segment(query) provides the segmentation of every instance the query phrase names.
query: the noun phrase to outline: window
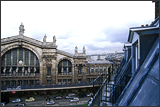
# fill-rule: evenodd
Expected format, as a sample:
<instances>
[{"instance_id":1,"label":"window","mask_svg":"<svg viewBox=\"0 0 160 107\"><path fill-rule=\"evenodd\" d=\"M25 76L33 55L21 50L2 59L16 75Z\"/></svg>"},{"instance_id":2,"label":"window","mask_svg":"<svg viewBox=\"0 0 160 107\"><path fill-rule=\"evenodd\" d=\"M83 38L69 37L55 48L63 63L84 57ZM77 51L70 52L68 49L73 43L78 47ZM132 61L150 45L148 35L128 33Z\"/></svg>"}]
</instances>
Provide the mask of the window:
<instances>
[{"instance_id":1,"label":"window","mask_svg":"<svg viewBox=\"0 0 160 107\"><path fill-rule=\"evenodd\" d=\"M92 73L94 72L94 68L91 69Z\"/></svg>"},{"instance_id":2,"label":"window","mask_svg":"<svg viewBox=\"0 0 160 107\"><path fill-rule=\"evenodd\" d=\"M22 80L18 80L18 86L22 86Z\"/></svg>"},{"instance_id":3,"label":"window","mask_svg":"<svg viewBox=\"0 0 160 107\"><path fill-rule=\"evenodd\" d=\"M65 74L70 73L71 75L72 71L72 64L69 60L65 59L61 61L60 61L58 65L58 72L59 74L63 72Z\"/></svg>"},{"instance_id":4,"label":"window","mask_svg":"<svg viewBox=\"0 0 160 107\"><path fill-rule=\"evenodd\" d=\"M51 80L47 80L47 85L50 85L51 84Z\"/></svg>"},{"instance_id":5,"label":"window","mask_svg":"<svg viewBox=\"0 0 160 107\"><path fill-rule=\"evenodd\" d=\"M6 54L6 65L11 65L11 51L8 51Z\"/></svg>"},{"instance_id":6,"label":"window","mask_svg":"<svg viewBox=\"0 0 160 107\"><path fill-rule=\"evenodd\" d=\"M90 73L90 68L87 68L87 73Z\"/></svg>"},{"instance_id":7,"label":"window","mask_svg":"<svg viewBox=\"0 0 160 107\"><path fill-rule=\"evenodd\" d=\"M10 81L6 81L6 86L10 86Z\"/></svg>"},{"instance_id":8,"label":"window","mask_svg":"<svg viewBox=\"0 0 160 107\"><path fill-rule=\"evenodd\" d=\"M61 85L61 79L58 79L58 84Z\"/></svg>"},{"instance_id":9,"label":"window","mask_svg":"<svg viewBox=\"0 0 160 107\"><path fill-rule=\"evenodd\" d=\"M106 67L104 67L104 72L106 72Z\"/></svg>"},{"instance_id":10,"label":"window","mask_svg":"<svg viewBox=\"0 0 160 107\"><path fill-rule=\"evenodd\" d=\"M16 81L14 79L12 82L12 86L16 86Z\"/></svg>"},{"instance_id":11,"label":"window","mask_svg":"<svg viewBox=\"0 0 160 107\"><path fill-rule=\"evenodd\" d=\"M39 85L39 80L36 80L36 85Z\"/></svg>"},{"instance_id":12,"label":"window","mask_svg":"<svg viewBox=\"0 0 160 107\"><path fill-rule=\"evenodd\" d=\"M34 66L34 57L35 57L34 53L30 51L30 66Z\"/></svg>"},{"instance_id":13,"label":"window","mask_svg":"<svg viewBox=\"0 0 160 107\"><path fill-rule=\"evenodd\" d=\"M30 85L34 85L34 80L30 80Z\"/></svg>"},{"instance_id":14,"label":"window","mask_svg":"<svg viewBox=\"0 0 160 107\"><path fill-rule=\"evenodd\" d=\"M4 81L1 81L1 87L3 87Z\"/></svg>"},{"instance_id":15,"label":"window","mask_svg":"<svg viewBox=\"0 0 160 107\"><path fill-rule=\"evenodd\" d=\"M135 71L137 69L138 65L138 43L136 43L135 46Z\"/></svg>"},{"instance_id":16,"label":"window","mask_svg":"<svg viewBox=\"0 0 160 107\"><path fill-rule=\"evenodd\" d=\"M83 68L79 67L78 70L78 74L81 74L81 69Z\"/></svg>"},{"instance_id":17,"label":"window","mask_svg":"<svg viewBox=\"0 0 160 107\"><path fill-rule=\"evenodd\" d=\"M4 58L5 59L3 54L3 57L1 59L1 66L4 66L5 64Z\"/></svg>"},{"instance_id":18,"label":"window","mask_svg":"<svg viewBox=\"0 0 160 107\"><path fill-rule=\"evenodd\" d=\"M25 62L24 64L27 65L25 66L29 65L29 50L27 49L25 49L25 60L24 58Z\"/></svg>"},{"instance_id":19,"label":"window","mask_svg":"<svg viewBox=\"0 0 160 107\"><path fill-rule=\"evenodd\" d=\"M13 60L12 58L13 63L11 64L16 65L17 65L17 49L13 49L12 53L13 51L12 57L13 55Z\"/></svg>"},{"instance_id":20,"label":"window","mask_svg":"<svg viewBox=\"0 0 160 107\"><path fill-rule=\"evenodd\" d=\"M51 67L47 67L47 74L51 74Z\"/></svg>"},{"instance_id":21,"label":"window","mask_svg":"<svg viewBox=\"0 0 160 107\"><path fill-rule=\"evenodd\" d=\"M19 60L23 61L23 48L19 48Z\"/></svg>"},{"instance_id":22,"label":"window","mask_svg":"<svg viewBox=\"0 0 160 107\"><path fill-rule=\"evenodd\" d=\"M67 67L63 67L63 73L66 74L67 72Z\"/></svg>"},{"instance_id":23,"label":"window","mask_svg":"<svg viewBox=\"0 0 160 107\"><path fill-rule=\"evenodd\" d=\"M90 83L90 78L87 78L87 83Z\"/></svg>"},{"instance_id":24,"label":"window","mask_svg":"<svg viewBox=\"0 0 160 107\"><path fill-rule=\"evenodd\" d=\"M96 72L98 72L98 67L96 67Z\"/></svg>"},{"instance_id":25,"label":"window","mask_svg":"<svg viewBox=\"0 0 160 107\"><path fill-rule=\"evenodd\" d=\"M28 84L28 80L24 80L24 86L27 86Z\"/></svg>"},{"instance_id":26,"label":"window","mask_svg":"<svg viewBox=\"0 0 160 107\"><path fill-rule=\"evenodd\" d=\"M68 79L68 84L71 84L72 83L72 79Z\"/></svg>"},{"instance_id":27,"label":"window","mask_svg":"<svg viewBox=\"0 0 160 107\"><path fill-rule=\"evenodd\" d=\"M81 79L78 79L78 83L81 83Z\"/></svg>"},{"instance_id":28,"label":"window","mask_svg":"<svg viewBox=\"0 0 160 107\"><path fill-rule=\"evenodd\" d=\"M67 84L67 79L63 79L63 84Z\"/></svg>"},{"instance_id":29,"label":"window","mask_svg":"<svg viewBox=\"0 0 160 107\"><path fill-rule=\"evenodd\" d=\"M100 72L102 72L102 66L100 69Z\"/></svg>"}]
</instances>

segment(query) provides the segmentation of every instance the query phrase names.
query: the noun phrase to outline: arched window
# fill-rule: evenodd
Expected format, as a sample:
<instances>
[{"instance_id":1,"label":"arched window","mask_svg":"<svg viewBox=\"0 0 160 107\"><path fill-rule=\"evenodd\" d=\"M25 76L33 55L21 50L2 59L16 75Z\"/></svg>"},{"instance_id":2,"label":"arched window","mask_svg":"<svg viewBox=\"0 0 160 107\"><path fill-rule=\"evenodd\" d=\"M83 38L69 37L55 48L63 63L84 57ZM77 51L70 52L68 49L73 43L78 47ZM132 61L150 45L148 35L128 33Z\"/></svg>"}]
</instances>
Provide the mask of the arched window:
<instances>
[{"instance_id":1,"label":"arched window","mask_svg":"<svg viewBox=\"0 0 160 107\"><path fill-rule=\"evenodd\" d=\"M4 72L8 74L10 73L15 74L17 73L15 72L20 73L32 73L36 72L34 73L39 73L39 61L37 57L33 52L28 49L27 49L20 47L19 48L15 48L8 51L1 57L1 72ZM17 66L20 64L22 64L22 66Z\"/></svg>"},{"instance_id":2,"label":"arched window","mask_svg":"<svg viewBox=\"0 0 160 107\"><path fill-rule=\"evenodd\" d=\"M72 74L72 64L69 60L65 59L61 61L60 61L58 65L58 74Z\"/></svg>"}]
</instances>

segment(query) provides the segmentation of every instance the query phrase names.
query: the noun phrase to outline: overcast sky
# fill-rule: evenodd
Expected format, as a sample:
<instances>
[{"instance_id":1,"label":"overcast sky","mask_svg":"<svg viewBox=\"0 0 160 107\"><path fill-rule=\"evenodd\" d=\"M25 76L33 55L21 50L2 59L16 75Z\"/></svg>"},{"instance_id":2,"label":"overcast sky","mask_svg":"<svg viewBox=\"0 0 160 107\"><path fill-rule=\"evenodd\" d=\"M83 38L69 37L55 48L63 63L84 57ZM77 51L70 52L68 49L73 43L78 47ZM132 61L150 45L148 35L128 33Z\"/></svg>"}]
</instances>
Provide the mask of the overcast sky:
<instances>
[{"instance_id":1,"label":"overcast sky","mask_svg":"<svg viewBox=\"0 0 160 107\"><path fill-rule=\"evenodd\" d=\"M74 54L75 46L79 47L78 48L78 52L82 52L83 45L85 46L87 55L92 54L112 53L116 51L121 52L125 42L127 42L128 37L129 33L129 28L134 27L139 27L142 25L151 24L152 21L154 21L155 13L155 3L152 3L152 1L1 1L1 38L13 36L19 34L19 27L22 21L25 29L24 35L28 37L42 41L45 33L47 37L46 42L53 42L53 36L56 35L58 49Z\"/></svg>"}]
</instances>

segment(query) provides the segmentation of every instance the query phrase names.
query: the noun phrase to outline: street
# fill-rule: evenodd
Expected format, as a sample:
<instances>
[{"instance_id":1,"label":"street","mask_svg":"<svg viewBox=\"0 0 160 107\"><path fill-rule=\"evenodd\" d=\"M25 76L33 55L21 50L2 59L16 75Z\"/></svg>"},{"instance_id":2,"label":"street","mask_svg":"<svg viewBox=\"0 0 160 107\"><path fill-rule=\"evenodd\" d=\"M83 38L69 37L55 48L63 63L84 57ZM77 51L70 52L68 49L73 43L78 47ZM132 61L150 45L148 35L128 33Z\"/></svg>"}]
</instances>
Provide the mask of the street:
<instances>
[{"instance_id":1,"label":"street","mask_svg":"<svg viewBox=\"0 0 160 107\"><path fill-rule=\"evenodd\" d=\"M63 98L63 99L58 100L54 100L55 104L53 105L46 105L46 101L47 103L46 98L44 95L43 97L38 95L33 97L37 100L33 102L25 102L26 96L24 96L20 99L22 99L21 103L25 103L27 107L28 106L69 106L82 105L86 105L84 106L88 105L88 100L91 98L89 97L79 98L79 102L72 102L72 103L68 101L71 99L65 99L65 95ZM17 99L14 97L10 97L10 101L7 105L6 103L6 106L14 106L19 103L12 103L12 100ZM53 98L52 95L51 98Z\"/></svg>"}]
</instances>

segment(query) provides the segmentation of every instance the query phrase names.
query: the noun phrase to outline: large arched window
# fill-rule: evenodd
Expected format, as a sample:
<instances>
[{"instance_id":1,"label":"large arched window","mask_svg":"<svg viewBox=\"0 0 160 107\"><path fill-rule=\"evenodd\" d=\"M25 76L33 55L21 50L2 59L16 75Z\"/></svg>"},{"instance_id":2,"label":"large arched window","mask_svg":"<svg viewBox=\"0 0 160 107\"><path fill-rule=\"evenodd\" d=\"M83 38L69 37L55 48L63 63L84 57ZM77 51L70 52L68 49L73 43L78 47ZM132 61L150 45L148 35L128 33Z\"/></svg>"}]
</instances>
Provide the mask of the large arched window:
<instances>
[{"instance_id":1,"label":"large arched window","mask_svg":"<svg viewBox=\"0 0 160 107\"><path fill-rule=\"evenodd\" d=\"M20 47L19 48L15 48L8 51L1 57L1 73L5 73L6 74L11 73L9 74L24 73L24 74L31 73L39 73L39 61L37 57L33 52L28 49L27 49Z\"/></svg>"},{"instance_id":2,"label":"large arched window","mask_svg":"<svg viewBox=\"0 0 160 107\"><path fill-rule=\"evenodd\" d=\"M72 74L72 64L69 60L65 59L61 61L60 61L58 65L58 74Z\"/></svg>"}]
</instances>

